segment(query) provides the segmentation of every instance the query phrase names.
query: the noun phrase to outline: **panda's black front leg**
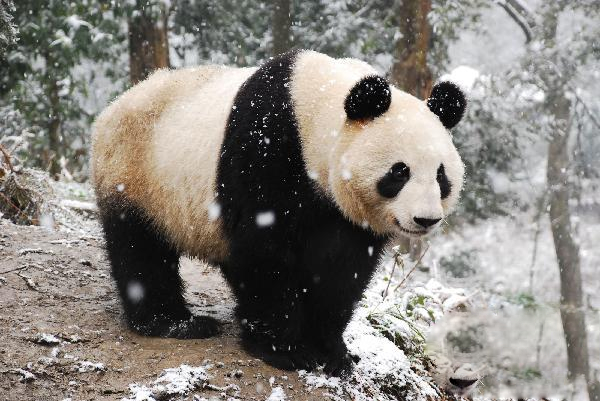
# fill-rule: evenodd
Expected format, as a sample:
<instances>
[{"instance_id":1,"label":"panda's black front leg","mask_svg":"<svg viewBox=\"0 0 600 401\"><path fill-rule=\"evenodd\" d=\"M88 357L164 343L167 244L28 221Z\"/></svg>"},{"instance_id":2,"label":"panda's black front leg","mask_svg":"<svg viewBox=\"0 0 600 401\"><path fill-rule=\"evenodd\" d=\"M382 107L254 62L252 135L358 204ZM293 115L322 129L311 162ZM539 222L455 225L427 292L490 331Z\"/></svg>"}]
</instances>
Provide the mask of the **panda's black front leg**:
<instances>
[{"instance_id":1,"label":"panda's black front leg","mask_svg":"<svg viewBox=\"0 0 600 401\"><path fill-rule=\"evenodd\" d=\"M256 299L251 301L239 299L238 313L243 329L243 344L249 352L260 357L266 362L272 365L285 370L300 369L313 370L322 360L315 347L305 341L303 334L303 318L302 307L296 302L289 300L283 300L279 297L270 297L270 300L264 299L258 304Z\"/></svg>"},{"instance_id":2,"label":"panda's black front leg","mask_svg":"<svg viewBox=\"0 0 600 401\"><path fill-rule=\"evenodd\" d=\"M294 257L286 257L287 251L281 250L264 253L253 246L246 249L233 249L228 264L223 268L226 278L232 287L237 299L237 314L243 330L243 345L248 352L279 368L288 370L297 369L313 370L322 360L314 347L305 341L305 324L304 301L307 295L298 286L299 280L297 267L293 265Z\"/></svg>"},{"instance_id":3,"label":"panda's black front leg","mask_svg":"<svg viewBox=\"0 0 600 401\"><path fill-rule=\"evenodd\" d=\"M384 243L384 239L375 237L371 233L344 220L333 218L316 229L307 241L302 262L304 271L308 272L311 280L307 293L307 305L311 306L305 310L310 341L325 355L325 372L334 375L343 375L351 370L354 358L349 353L343 339L343 333L353 314L355 308L368 284L377 265L378 256Z\"/></svg>"}]
</instances>

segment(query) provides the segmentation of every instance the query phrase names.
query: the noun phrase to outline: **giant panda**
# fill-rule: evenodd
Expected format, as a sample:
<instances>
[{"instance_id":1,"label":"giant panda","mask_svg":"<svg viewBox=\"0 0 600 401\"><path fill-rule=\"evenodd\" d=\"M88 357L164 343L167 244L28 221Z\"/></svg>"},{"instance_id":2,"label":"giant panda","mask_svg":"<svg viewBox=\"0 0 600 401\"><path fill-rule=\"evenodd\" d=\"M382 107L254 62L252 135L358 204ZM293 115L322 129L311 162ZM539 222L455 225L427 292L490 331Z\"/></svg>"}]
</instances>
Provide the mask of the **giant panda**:
<instances>
[{"instance_id":1,"label":"giant panda","mask_svg":"<svg viewBox=\"0 0 600 401\"><path fill-rule=\"evenodd\" d=\"M270 59L257 69L212 66L175 70L160 70L119 97L98 116L93 136L93 178L109 259L129 327L143 335L198 339L216 334L219 324L209 317L192 316L185 304L178 263L181 254L198 258L219 267L237 299L237 315L243 329L242 342L250 352L281 368L311 369L324 365L326 373L341 374L353 364L341 336L375 269L386 243L399 236L422 237L435 229L456 204L463 181L463 165L448 130L460 121L466 106L465 96L456 85L446 82L435 85L428 101L420 100L392 86L369 65L354 59L335 59L313 51L293 51Z\"/></svg>"}]
</instances>

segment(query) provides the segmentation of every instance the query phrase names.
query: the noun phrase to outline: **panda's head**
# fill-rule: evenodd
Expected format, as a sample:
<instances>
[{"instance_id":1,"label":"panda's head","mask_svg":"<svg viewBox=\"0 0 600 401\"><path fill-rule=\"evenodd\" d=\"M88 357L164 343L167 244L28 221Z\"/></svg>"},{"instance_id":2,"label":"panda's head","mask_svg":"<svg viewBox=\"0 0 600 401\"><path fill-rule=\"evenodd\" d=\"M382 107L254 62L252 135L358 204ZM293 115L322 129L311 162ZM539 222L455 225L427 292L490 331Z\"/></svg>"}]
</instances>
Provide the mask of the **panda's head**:
<instances>
[{"instance_id":1,"label":"panda's head","mask_svg":"<svg viewBox=\"0 0 600 401\"><path fill-rule=\"evenodd\" d=\"M335 157L330 158L329 171L329 186L336 201L351 220L369 226L375 232L383 235L419 237L427 234L439 226L457 203L463 181L464 167L448 131L458 123L464 114L466 100L462 91L449 81L435 85L428 100L422 101L389 85L384 79L378 76L367 76L356 83L347 95L345 101L346 120L339 140Z\"/></svg>"}]
</instances>

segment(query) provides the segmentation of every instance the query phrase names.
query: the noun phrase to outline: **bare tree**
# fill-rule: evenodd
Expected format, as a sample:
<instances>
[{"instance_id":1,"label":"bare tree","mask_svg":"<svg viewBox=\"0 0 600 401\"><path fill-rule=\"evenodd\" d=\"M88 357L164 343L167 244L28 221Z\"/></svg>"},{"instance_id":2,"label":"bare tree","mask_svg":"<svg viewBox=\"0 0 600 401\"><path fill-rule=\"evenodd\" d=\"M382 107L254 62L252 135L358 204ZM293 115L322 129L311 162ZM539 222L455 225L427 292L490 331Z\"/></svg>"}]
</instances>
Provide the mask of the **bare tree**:
<instances>
[{"instance_id":1,"label":"bare tree","mask_svg":"<svg viewBox=\"0 0 600 401\"><path fill-rule=\"evenodd\" d=\"M158 2L156 5L148 4L149 2L137 0L136 7L128 20L129 32L130 76L131 83L134 84L145 79L153 70L161 68L166 68L170 67L167 24L168 11L164 2Z\"/></svg>"},{"instance_id":2,"label":"bare tree","mask_svg":"<svg viewBox=\"0 0 600 401\"><path fill-rule=\"evenodd\" d=\"M273 0L272 28L273 40L273 54L276 55L287 51L292 47L291 32L291 19L290 0Z\"/></svg>"},{"instance_id":3,"label":"bare tree","mask_svg":"<svg viewBox=\"0 0 600 401\"><path fill-rule=\"evenodd\" d=\"M572 103L565 95L568 91L568 79L569 75L560 70L561 62L557 51L552 51L545 67L538 70L539 78L544 87L546 95L544 107L553 117L553 123L549 138L546 175L549 198L549 211L550 223L560 275L560 292L561 318L567 349L568 371L570 380L575 381L581 377L585 378L590 398L594 393L594 384L590 377L588 349L579 252L579 248L573 237L571 213L569 208L570 188L569 182L570 161L568 145L572 114ZM557 27L559 15L566 3L562 1L544 3L540 20L540 25L536 26L534 20L520 4L517 0L501 2L503 7L523 30L528 42L534 39L545 44L546 48L554 48L557 44Z\"/></svg>"}]
</instances>

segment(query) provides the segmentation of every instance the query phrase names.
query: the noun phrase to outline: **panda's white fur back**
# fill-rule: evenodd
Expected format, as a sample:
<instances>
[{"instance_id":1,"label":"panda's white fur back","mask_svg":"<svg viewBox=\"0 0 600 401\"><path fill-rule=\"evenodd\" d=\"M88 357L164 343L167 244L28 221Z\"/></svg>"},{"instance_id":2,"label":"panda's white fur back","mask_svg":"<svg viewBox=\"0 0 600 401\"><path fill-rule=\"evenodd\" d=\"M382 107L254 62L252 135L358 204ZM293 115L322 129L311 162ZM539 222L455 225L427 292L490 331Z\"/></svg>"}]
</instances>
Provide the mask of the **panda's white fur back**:
<instances>
[{"instance_id":1,"label":"panda's white fur back","mask_svg":"<svg viewBox=\"0 0 600 401\"><path fill-rule=\"evenodd\" d=\"M208 214L218 212L218 207L214 206L216 170L226 123L235 96L240 86L256 70L252 68L239 69L215 66L156 72L143 82L130 89L107 108L96 120L93 142L93 173L99 198L120 192L137 206L143 208L169 237L171 242L187 254L217 263L226 257L227 248L217 216Z\"/></svg>"}]
</instances>

